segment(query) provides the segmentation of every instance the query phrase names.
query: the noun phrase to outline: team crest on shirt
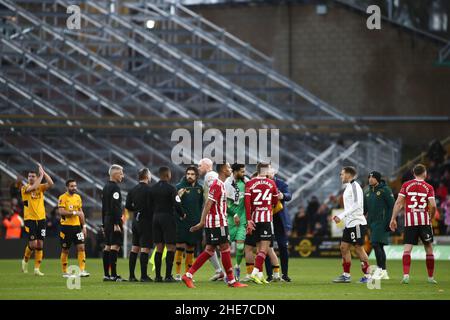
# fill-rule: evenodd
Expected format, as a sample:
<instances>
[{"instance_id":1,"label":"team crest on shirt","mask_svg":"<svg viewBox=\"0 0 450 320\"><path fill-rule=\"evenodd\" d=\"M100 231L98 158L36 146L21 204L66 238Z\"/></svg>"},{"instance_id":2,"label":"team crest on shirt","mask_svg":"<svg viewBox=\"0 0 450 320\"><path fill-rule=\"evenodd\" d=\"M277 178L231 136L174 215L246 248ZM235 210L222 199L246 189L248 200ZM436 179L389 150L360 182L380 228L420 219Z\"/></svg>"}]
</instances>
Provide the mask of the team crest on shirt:
<instances>
[{"instance_id":1,"label":"team crest on shirt","mask_svg":"<svg viewBox=\"0 0 450 320\"><path fill-rule=\"evenodd\" d=\"M41 193L31 192L30 194L32 199L40 199L41 197Z\"/></svg>"},{"instance_id":2,"label":"team crest on shirt","mask_svg":"<svg viewBox=\"0 0 450 320\"><path fill-rule=\"evenodd\" d=\"M69 209L72 210L73 210L73 205L69 205Z\"/></svg>"}]
</instances>

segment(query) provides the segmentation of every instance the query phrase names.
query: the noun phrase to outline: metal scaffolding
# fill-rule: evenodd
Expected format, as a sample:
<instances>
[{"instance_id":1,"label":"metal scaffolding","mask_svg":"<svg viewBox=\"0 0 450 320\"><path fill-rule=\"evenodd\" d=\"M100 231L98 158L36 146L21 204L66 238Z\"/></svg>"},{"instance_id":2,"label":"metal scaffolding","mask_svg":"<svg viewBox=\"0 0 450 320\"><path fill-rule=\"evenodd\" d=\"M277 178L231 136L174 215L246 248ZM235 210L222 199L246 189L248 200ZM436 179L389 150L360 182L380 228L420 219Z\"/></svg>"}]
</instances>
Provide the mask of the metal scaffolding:
<instances>
[{"instance_id":1,"label":"metal scaffolding","mask_svg":"<svg viewBox=\"0 0 450 320\"><path fill-rule=\"evenodd\" d=\"M116 162L125 165L126 178L124 190L131 188L138 168L170 164L173 144L170 133L177 128L189 128L195 120L202 120L205 128L240 128L281 129L280 142L272 151L280 154L279 175L290 183L295 196L290 206L295 206L319 188L324 196L340 187L336 171L340 164L358 155L358 166L366 165L368 170L378 166L385 172L392 172L399 162L399 144L370 133L370 128L362 125L273 69L272 59L178 3L161 1L51 0L0 0L0 126L2 150L0 160L5 170L25 170L33 163L43 161L57 181L56 195L65 179L76 175L88 207L99 210L99 192L109 164ZM67 7L75 4L81 7L81 29L67 29ZM258 161L258 150L252 146L244 146L248 160ZM179 178L185 170L182 165L173 165L175 178ZM385 148L383 156L372 154L374 147ZM189 160L196 163L202 156L193 153ZM146 28L147 21L154 21L154 28ZM329 135L334 130L338 130L340 135ZM255 166L249 166L249 173Z\"/></svg>"}]
</instances>

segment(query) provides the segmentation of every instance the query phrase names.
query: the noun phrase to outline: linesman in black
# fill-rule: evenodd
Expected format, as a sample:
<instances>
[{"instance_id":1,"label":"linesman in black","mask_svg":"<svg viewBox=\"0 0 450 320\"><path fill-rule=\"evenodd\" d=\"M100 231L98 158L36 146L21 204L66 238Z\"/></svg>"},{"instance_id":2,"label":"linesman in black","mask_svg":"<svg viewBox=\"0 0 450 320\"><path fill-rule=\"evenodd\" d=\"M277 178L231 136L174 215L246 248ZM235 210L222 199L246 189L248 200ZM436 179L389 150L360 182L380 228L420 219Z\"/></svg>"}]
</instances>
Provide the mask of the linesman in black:
<instances>
[{"instance_id":1,"label":"linesman in black","mask_svg":"<svg viewBox=\"0 0 450 320\"><path fill-rule=\"evenodd\" d=\"M151 192L153 219L153 240L156 245L155 262L155 269L156 273L155 282L163 282L161 275L162 254L165 246L167 247L166 264L166 271L165 282L176 282L172 275L172 270L176 245L176 219L184 219L185 215L182 209L181 202L175 187L168 182L171 180L171 170L167 167L160 167L159 174L160 181L151 187ZM174 216L176 212L179 217Z\"/></svg>"},{"instance_id":2,"label":"linesman in black","mask_svg":"<svg viewBox=\"0 0 450 320\"><path fill-rule=\"evenodd\" d=\"M102 215L103 229L105 237L105 246L103 254L104 281L124 281L117 273L117 260L120 247L123 241L122 202L121 190L118 184L124 179L123 167L114 163L109 170L110 179L105 185L102 191Z\"/></svg>"},{"instance_id":3,"label":"linesman in black","mask_svg":"<svg viewBox=\"0 0 450 320\"><path fill-rule=\"evenodd\" d=\"M128 193L125 207L130 213L134 213L132 223L132 246L129 258L129 282L137 282L137 280L134 273L138 254L140 250L141 282L149 282L153 281L147 274L147 266L148 264L150 251L153 245L152 234L152 219L150 191L151 172L148 168L144 168L138 171L138 175L139 183L132 189Z\"/></svg>"}]
</instances>

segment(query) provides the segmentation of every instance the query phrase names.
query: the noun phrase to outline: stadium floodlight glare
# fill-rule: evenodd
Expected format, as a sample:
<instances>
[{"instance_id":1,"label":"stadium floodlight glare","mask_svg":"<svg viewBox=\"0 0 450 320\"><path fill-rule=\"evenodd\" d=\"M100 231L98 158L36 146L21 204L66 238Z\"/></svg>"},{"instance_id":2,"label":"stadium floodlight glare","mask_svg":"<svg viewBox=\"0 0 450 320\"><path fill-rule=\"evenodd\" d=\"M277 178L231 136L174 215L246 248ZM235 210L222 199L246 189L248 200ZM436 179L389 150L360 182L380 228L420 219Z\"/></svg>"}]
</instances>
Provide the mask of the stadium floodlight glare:
<instances>
[{"instance_id":1,"label":"stadium floodlight glare","mask_svg":"<svg viewBox=\"0 0 450 320\"><path fill-rule=\"evenodd\" d=\"M156 23L154 20L147 20L146 23L146 28L151 29L153 29L155 27Z\"/></svg>"}]
</instances>

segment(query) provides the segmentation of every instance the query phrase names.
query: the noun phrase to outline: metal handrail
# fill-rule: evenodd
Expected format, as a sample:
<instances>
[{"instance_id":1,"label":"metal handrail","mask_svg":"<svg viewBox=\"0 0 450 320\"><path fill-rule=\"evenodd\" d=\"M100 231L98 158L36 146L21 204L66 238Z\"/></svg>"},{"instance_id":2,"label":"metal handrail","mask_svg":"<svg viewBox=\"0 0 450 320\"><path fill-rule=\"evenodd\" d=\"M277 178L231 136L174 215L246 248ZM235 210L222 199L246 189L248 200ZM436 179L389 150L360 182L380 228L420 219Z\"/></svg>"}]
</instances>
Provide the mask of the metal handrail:
<instances>
[{"instance_id":1,"label":"metal handrail","mask_svg":"<svg viewBox=\"0 0 450 320\"><path fill-rule=\"evenodd\" d=\"M422 152L414 158L408 161L396 170L394 171L392 175L394 176L398 176L399 174L407 169L412 165L410 164L414 164L425 158L427 152L424 151ZM447 137L439 142L443 145L441 146L448 146L446 145L450 144L450 136Z\"/></svg>"},{"instance_id":2,"label":"metal handrail","mask_svg":"<svg viewBox=\"0 0 450 320\"><path fill-rule=\"evenodd\" d=\"M63 32L58 31L53 27L48 24L9 0L0 0L0 4L2 4L12 11L18 14L28 21L37 26L57 39L63 42L81 54L109 71L114 73L115 75L151 98L161 103L166 107L176 112L182 116L189 117L195 117L195 115L188 111L184 110L183 106L171 100L164 96L159 92L135 77L122 71L122 69L112 64L107 60L92 52L75 41L68 39Z\"/></svg>"},{"instance_id":3,"label":"metal handrail","mask_svg":"<svg viewBox=\"0 0 450 320\"><path fill-rule=\"evenodd\" d=\"M242 47L246 50L250 51L267 62L272 64L274 60L273 58L268 56L260 51L251 46L250 44L243 41L227 31L208 20L197 14L183 5L178 2L174 1L169 1L178 9L211 28L215 31L220 33L226 38L237 44L238 46Z\"/></svg>"},{"instance_id":4,"label":"metal handrail","mask_svg":"<svg viewBox=\"0 0 450 320\"><path fill-rule=\"evenodd\" d=\"M225 53L240 63L241 63L264 75L280 85L288 88L307 101L324 112L340 120L353 122L353 118L345 114L314 95L296 83L272 69L267 67L260 63L244 55L237 50L225 44L210 34L198 27L194 26L189 22L175 15L171 15L154 4L147 2L146 1L144 10L135 6L129 6L136 10L141 11L148 12L147 7L170 19L182 27L206 41Z\"/></svg>"}]
</instances>

